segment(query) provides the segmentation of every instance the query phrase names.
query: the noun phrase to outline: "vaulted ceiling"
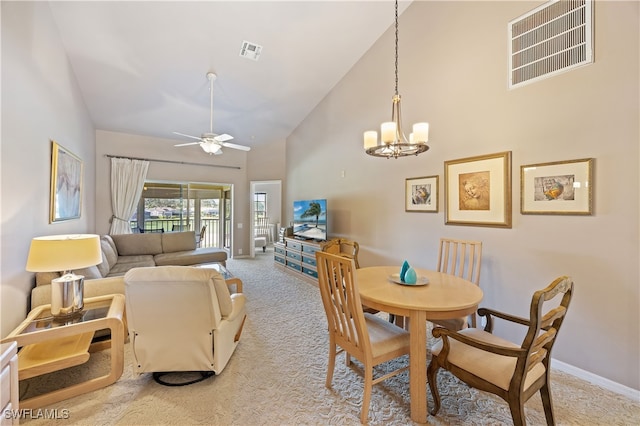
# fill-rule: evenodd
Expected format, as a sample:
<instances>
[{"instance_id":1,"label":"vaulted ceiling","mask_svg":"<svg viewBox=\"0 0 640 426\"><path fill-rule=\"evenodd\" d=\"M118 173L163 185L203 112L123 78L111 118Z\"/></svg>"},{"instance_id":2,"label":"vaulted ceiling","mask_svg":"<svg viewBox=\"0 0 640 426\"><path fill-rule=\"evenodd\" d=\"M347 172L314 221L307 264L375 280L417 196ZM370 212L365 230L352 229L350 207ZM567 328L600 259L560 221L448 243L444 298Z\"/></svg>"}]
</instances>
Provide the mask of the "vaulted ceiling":
<instances>
[{"instance_id":1,"label":"vaulted ceiling","mask_svg":"<svg viewBox=\"0 0 640 426\"><path fill-rule=\"evenodd\" d=\"M255 146L286 138L392 24L394 19L394 2L386 0L370 1L298 1L125 1L51 2L50 7L91 117L97 129L174 139L177 143L190 141L171 132L175 131L197 136L208 131L210 126L210 102L207 72L214 71L218 77L214 84L214 132L232 134L234 143ZM260 46L262 50L257 60L240 57L244 40ZM398 9L402 13L411 2L402 0Z\"/></svg>"}]
</instances>

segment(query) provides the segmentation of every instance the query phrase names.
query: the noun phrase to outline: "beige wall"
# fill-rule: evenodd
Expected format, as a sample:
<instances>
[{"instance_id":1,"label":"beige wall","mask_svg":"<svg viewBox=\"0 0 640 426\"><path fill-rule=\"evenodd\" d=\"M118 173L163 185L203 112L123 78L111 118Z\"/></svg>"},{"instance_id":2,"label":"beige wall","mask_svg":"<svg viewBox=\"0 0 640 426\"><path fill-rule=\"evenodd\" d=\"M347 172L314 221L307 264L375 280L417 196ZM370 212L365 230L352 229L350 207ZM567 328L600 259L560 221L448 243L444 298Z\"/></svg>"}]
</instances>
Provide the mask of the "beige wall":
<instances>
[{"instance_id":1,"label":"beige wall","mask_svg":"<svg viewBox=\"0 0 640 426\"><path fill-rule=\"evenodd\" d=\"M507 89L507 22L542 4L538 2L414 2L400 18L400 82L405 127L422 120L431 122L430 151L418 157L390 160L365 156L362 147L362 132L389 120L393 90L393 30L386 33L287 140L287 183L283 221L292 219L291 202L296 198L327 197L331 233L359 240L362 265L399 264L405 259L420 267L435 267L438 239L442 236L480 240L484 243L481 285L486 295L482 304L526 316L531 294L563 273L575 278L575 296L553 355L554 359L634 389L640 389L639 246L638 174L639 156L639 4L635 2L598 2L595 7L596 63L516 90ZM513 229L444 225L443 161L512 150ZM593 216L520 215L519 211L520 165L575 159L595 157L595 200ZM404 213L404 178L440 175L440 213ZM509 329L508 338L517 334Z\"/></svg>"},{"instance_id":2,"label":"beige wall","mask_svg":"<svg viewBox=\"0 0 640 426\"><path fill-rule=\"evenodd\" d=\"M328 197L332 233L354 237L362 244L362 265L397 264L404 259L422 267L435 265L436 243L440 236L480 239L485 243L481 280L486 305L525 315L530 294L560 274L571 274L576 282L576 294L553 358L634 389L640 389L639 270L639 159L638 59L638 2L597 2L596 7L596 63L514 91L506 90L506 22L541 4L537 2L415 2L400 19L400 89L406 125L423 119L431 122L431 151L416 158L385 160L365 156L361 148L362 132L388 119L393 88L393 33L388 31L285 143L279 140L242 158L226 153L222 158L244 166L246 174L231 171L238 191L249 200L248 181L283 180L283 224L290 220L293 198ZM33 236L75 232L106 232L111 213L106 154L202 162L204 157L194 152L176 153L171 141L93 130L46 3L26 2L2 3L2 85L0 263L1 331L4 336L24 317L33 275L24 271L30 240ZM440 213L404 213L404 178L440 174L442 186L444 160L504 151L513 151L513 229L444 226L443 195ZM595 157L595 214L589 217L520 215L519 210L519 165L586 157ZM49 225L50 139L54 139L82 158L86 167L82 219ZM150 168L150 177L220 183L231 175L215 169L157 163ZM248 252L248 226L234 234L234 243ZM248 224L249 206L236 204L236 222Z\"/></svg>"},{"instance_id":3,"label":"beige wall","mask_svg":"<svg viewBox=\"0 0 640 426\"><path fill-rule=\"evenodd\" d=\"M24 270L31 239L36 236L72 233L93 232L95 221L95 177L94 173L95 133L61 43L47 3L41 2L23 2L19 4L2 2L0 6L2 14L1 37L2 41L1 146L0 289L1 335L6 335L26 317L28 295L33 284L33 274ZM49 224L49 192L51 164L51 143L52 139L81 158L84 163L82 210L80 219Z\"/></svg>"}]
</instances>

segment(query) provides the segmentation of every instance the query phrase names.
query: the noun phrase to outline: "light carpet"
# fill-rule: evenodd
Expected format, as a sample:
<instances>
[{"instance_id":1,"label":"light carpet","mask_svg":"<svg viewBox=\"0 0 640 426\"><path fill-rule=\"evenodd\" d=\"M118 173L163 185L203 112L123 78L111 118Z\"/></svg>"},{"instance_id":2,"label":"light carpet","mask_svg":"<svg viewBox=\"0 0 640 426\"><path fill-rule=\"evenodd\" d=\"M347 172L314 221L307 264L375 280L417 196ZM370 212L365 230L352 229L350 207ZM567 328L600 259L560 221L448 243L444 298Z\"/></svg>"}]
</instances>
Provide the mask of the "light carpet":
<instances>
[{"instance_id":1,"label":"light carpet","mask_svg":"<svg viewBox=\"0 0 640 426\"><path fill-rule=\"evenodd\" d=\"M125 345L125 372L118 382L106 388L47 407L66 419L22 419L22 424L55 425L324 425L358 425L363 382L359 368L346 368L342 354L338 357L332 390L324 387L328 352L326 320L317 288L273 266L273 253L257 253L255 259L230 259L227 265L229 270L242 279L247 300L248 318L238 347L222 374L199 383L183 387L167 387L155 383L149 374L136 376L132 373L130 344ZM556 418L559 425L623 425L640 424L640 403L558 371L552 371L552 388ZM443 405L437 416L428 416L428 423L435 425L489 425L512 424L508 405L497 397L469 388L447 372L441 370L438 381ZM410 418L408 373L404 372L374 387L369 415L369 425L414 425ZM86 365L20 383L22 393L40 392L73 380L81 380L108 368L108 351L95 354ZM545 420L539 393L525 405L528 425L544 425ZM409 362L406 358L397 362Z\"/></svg>"}]
</instances>

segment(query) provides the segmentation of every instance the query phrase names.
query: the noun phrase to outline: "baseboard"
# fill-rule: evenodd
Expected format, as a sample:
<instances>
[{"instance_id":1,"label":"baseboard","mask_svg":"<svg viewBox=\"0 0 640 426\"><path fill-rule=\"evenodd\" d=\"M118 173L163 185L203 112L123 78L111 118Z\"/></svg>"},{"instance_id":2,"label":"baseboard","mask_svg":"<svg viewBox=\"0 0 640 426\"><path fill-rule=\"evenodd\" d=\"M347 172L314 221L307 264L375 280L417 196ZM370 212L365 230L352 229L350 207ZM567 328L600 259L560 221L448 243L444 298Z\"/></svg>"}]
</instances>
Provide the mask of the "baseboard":
<instances>
[{"instance_id":1,"label":"baseboard","mask_svg":"<svg viewBox=\"0 0 640 426\"><path fill-rule=\"evenodd\" d=\"M568 364L552 358L551 363L552 368L556 369L569 374L616 393L630 398L636 401L640 401L640 391L623 385Z\"/></svg>"}]
</instances>

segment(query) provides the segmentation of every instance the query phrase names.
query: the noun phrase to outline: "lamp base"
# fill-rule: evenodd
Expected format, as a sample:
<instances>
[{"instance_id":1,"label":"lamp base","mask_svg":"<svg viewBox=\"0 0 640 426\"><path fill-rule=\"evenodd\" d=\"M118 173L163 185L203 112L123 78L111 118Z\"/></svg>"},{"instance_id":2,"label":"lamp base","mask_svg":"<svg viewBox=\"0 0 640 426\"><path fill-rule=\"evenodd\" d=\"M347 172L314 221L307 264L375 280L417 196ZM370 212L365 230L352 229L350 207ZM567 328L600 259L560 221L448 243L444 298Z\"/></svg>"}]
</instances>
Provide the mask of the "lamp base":
<instances>
[{"instance_id":1,"label":"lamp base","mask_svg":"<svg viewBox=\"0 0 640 426\"><path fill-rule=\"evenodd\" d=\"M84 276L68 273L59 278L52 280L51 285L51 313L54 318L59 319L66 319L75 316L82 312L84 306L83 299Z\"/></svg>"}]
</instances>

